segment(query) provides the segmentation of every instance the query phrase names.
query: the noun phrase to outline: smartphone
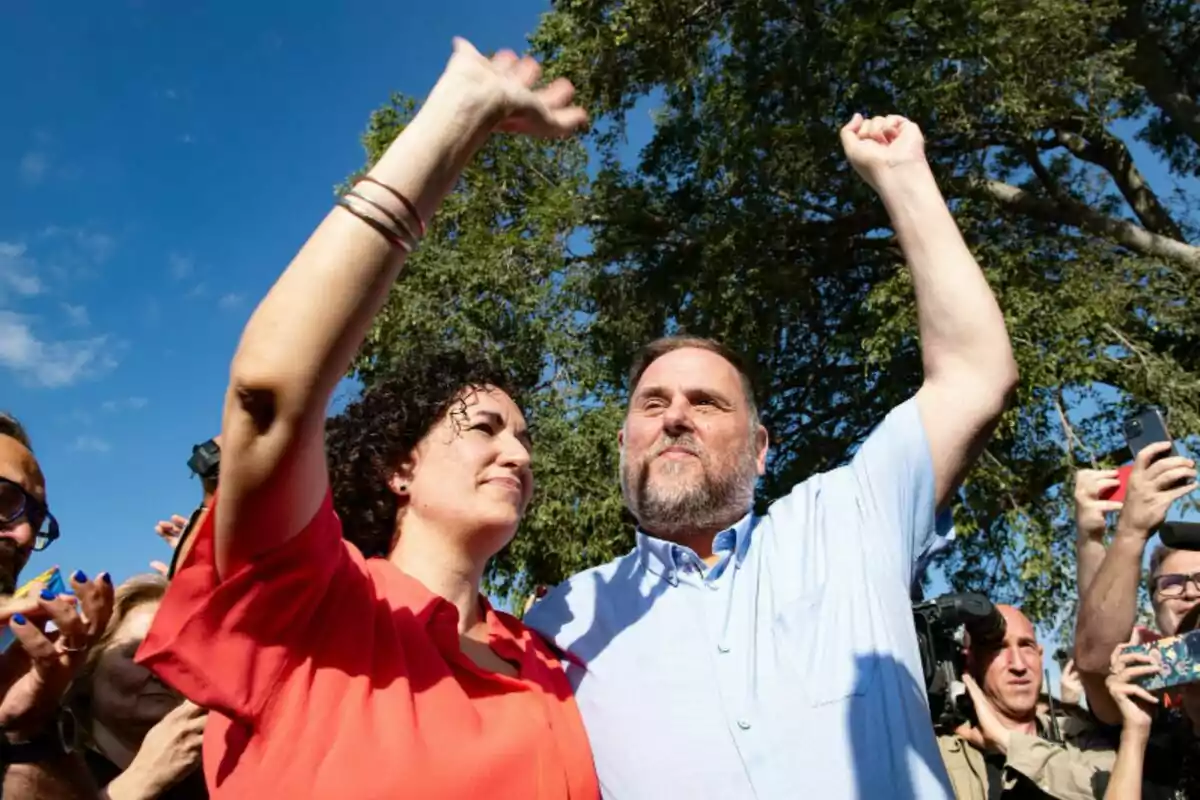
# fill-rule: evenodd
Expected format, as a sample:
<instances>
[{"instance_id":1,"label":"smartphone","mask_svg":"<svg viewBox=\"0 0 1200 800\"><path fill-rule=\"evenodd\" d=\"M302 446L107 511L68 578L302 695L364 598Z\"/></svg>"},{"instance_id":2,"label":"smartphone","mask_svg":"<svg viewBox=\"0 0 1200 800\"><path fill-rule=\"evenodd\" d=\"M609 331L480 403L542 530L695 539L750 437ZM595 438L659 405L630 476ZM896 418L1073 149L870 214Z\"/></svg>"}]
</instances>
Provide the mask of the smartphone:
<instances>
[{"instance_id":1,"label":"smartphone","mask_svg":"<svg viewBox=\"0 0 1200 800\"><path fill-rule=\"evenodd\" d=\"M17 599L27 595L35 584L43 584L45 589L57 594L64 594L70 592L62 576L60 568L55 566L28 581L13 594L13 599ZM15 636L8 624L2 624L0 628L0 654L5 653L15 640Z\"/></svg>"},{"instance_id":2,"label":"smartphone","mask_svg":"<svg viewBox=\"0 0 1200 800\"><path fill-rule=\"evenodd\" d=\"M1126 465L1118 468L1118 473L1117 478L1119 482L1117 486L1105 489L1100 492L1100 499L1111 500L1118 502L1123 502L1127 492L1129 478L1133 467L1132 465Z\"/></svg>"},{"instance_id":3,"label":"smartphone","mask_svg":"<svg viewBox=\"0 0 1200 800\"><path fill-rule=\"evenodd\" d=\"M1163 416L1158 409L1150 409L1125 420L1124 426L1125 437L1132 456L1136 459L1138 453L1148 445L1159 442L1174 442L1168 432ZM1177 454L1173 444L1171 449L1157 458L1163 458Z\"/></svg>"},{"instance_id":4,"label":"smartphone","mask_svg":"<svg viewBox=\"0 0 1200 800\"><path fill-rule=\"evenodd\" d=\"M1161 667L1159 672L1138 679L1138 683L1149 691L1158 691L1181 685L1200 681L1200 630L1193 630L1181 635L1161 638L1153 642L1128 648L1126 652L1140 652L1149 654L1159 662Z\"/></svg>"}]
</instances>

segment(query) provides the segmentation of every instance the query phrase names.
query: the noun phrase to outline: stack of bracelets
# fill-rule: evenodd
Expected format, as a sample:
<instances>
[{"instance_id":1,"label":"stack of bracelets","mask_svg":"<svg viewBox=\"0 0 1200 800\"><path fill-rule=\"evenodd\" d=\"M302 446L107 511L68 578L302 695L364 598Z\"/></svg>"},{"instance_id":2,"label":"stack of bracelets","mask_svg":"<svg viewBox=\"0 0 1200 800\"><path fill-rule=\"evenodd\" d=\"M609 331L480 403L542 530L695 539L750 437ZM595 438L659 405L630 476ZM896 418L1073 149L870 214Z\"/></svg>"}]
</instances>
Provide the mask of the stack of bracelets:
<instances>
[{"instance_id":1,"label":"stack of bracelets","mask_svg":"<svg viewBox=\"0 0 1200 800\"><path fill-rule=\"evenodd\" d=\"M426 227L415 206L402 194L393 188L369 176L363 176L355 183L355 187L344 194L337 204L373 228L393 246L401 249L407 254L411 254L416 248L420 239L425 235ZM398 200L417 228L415 235L411 224L380 203L358 192L356 187L361 183L368 183L381 187ZM372 209L384 218L381 219L367 209Z\"/></svg>"}]
</instances>

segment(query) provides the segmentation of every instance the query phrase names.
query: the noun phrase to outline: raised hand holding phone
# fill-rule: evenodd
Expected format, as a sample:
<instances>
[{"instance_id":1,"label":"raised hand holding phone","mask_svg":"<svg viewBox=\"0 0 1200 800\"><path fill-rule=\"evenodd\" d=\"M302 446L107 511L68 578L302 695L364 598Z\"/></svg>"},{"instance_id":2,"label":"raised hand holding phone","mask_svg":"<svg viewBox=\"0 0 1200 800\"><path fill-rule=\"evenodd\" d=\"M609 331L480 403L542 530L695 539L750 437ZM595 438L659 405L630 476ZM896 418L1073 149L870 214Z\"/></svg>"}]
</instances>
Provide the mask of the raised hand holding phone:
<instances>
[{"instance_id":1,"label":"raised hand holding phone","mask_svg":"<svg viewBox=\"0 0 1200 800\"><path fill-rule=\"evenodd\" d=\"M1175 451L1170 440L1153 442L1144 446L1137 452L1129 478L1126 497L1117 525L1118 535L1148 539L1162 525L1172 504L1197 488L1195 462L1188 458L1169 454Z\"/></svg>"},{"instance_id":2,"label":"raised hand holding phone","mask_svg":"<svg viewBox=\"0 0 1200 800\"><path fill-rule=\"evenodd\" d=\"M1105 684L1121 712L1125 727L1134 729L1144 734L1148 732L1153 718L1153 711L1158 705L1158 699L1141 685L1142 681L1157 674L1159 667L1154 657L1145 652L1133 643L1126 643L1118 646L1111 656L1109 674Z\"/></svg>"}]
</instances>

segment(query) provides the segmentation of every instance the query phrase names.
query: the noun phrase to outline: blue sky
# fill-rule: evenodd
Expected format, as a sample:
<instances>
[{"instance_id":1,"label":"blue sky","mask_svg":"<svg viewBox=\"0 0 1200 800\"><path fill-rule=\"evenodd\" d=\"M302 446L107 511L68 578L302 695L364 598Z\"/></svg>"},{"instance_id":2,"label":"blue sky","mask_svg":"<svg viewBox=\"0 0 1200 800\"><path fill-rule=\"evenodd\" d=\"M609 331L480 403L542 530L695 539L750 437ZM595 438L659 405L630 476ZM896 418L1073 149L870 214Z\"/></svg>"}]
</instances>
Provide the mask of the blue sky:
<instances>
[{"instance_id":1,"label":"blue sky","mask_svg":"<svg viewBox=\"0 0 1200 800\"><path fill-rule=\"evenodd\" d=\"M48 479L51 507L62 523L63 538L30 562L25 578L52 564L124 578L169 555L152 531L156 519L193 509L201 491L185 466L191 447L217 431L230 356L246 318L332 202L332 187L364 162L359 137L370 114L394 89L423 96L443 68L453 35L464 35L483 50L522 46L548 4L529 0L447 0L437 3L164 4L134 1L114 4L17 4L6 7L0 33L0 96L5 98L0 158L0 405L25 421Z\"/></svg>"}]
</instances>

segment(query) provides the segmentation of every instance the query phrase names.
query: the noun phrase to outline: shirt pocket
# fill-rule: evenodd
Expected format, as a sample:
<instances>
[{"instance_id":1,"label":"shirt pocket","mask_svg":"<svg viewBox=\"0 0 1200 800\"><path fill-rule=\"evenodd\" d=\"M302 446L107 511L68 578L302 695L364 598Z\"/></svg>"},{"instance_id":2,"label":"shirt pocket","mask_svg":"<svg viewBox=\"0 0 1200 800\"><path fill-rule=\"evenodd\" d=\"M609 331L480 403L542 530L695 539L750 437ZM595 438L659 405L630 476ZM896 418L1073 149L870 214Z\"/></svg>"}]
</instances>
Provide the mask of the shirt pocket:
<instances>
[{"instance_id":1,"label":"shirt pocket","mask_svg":"<svg viewBox=\"0 0 1200 800\"><path fill-rule=\"evenodd\" d=\"M882 656L873 650L869 620L853 595L840 593L827 587L785 603L776 614L774 627L777 649L781 654L780 669L793 671L792 678L815 707L865 695L872 686Z\"/></svg>"}]
</instances>

